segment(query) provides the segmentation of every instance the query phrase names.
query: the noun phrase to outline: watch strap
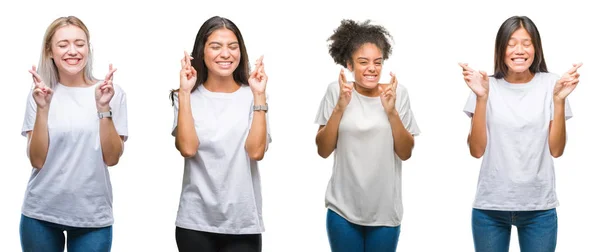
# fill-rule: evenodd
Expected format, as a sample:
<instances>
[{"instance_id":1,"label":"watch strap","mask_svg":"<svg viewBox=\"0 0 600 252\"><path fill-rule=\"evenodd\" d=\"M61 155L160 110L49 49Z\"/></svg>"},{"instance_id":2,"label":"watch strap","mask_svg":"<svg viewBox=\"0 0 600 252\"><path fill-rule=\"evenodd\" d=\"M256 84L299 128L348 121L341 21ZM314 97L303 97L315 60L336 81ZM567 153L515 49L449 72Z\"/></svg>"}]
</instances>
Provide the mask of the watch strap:
<instances>
[{"instance_id":1,"label":"watch strap","mask_svg":"<svg viewBox=\"0 0 600 252\"><path fill-rule=\"evenodd\" d=\"M112 111L110 110L106 112L98 112L98 117L99 119L106 118L111 118L112 116Z\"/></svg>"},{"instance_id":2,"label":"watch strap","mask_svg":"<svg viewBox=\"0 0 600 252\"><path fill-rule=\"evenodd\" d=\"M254 105L253 108L254 111L263 111L267 112L268 110L268 104L264 104L266 105Z\"/></svg>"}]
</instances>

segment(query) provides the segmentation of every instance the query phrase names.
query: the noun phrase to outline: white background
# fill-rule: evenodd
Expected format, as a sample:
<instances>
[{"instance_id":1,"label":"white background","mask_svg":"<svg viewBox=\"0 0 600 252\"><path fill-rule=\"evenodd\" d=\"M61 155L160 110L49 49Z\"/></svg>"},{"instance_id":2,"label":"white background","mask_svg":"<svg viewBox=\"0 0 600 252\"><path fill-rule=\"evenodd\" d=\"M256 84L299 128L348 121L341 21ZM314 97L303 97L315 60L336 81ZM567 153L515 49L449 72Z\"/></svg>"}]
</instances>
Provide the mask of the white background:
<instances>
[{"instance_id":1,"label":"white background","mask_svg":"<svg viewBox=\"0 0 600 252\"><path fill-rule=\"evenodd\" d=\"M115 82L123 87L128 96L130 138L120 163L110 169L114 192L114 228L113 251L176 251L174 227L183 171L183 158L177 153L171 134L173 111L168 96L169 90L178 87L179 62L184 50L191 51L195 37L201 24L213 15L228 17L238 25L244 36L251 61L263 54L269 80L267 90L270 96L270 119L273 141L265 158L260 164L263 184L265 232L263 236L263 251L329 251L325 225L324 193L331 173L332 157L325 160L317 155L314 137L318 126L313 123L316 111L328 83L336 80L339 69L328 54L326 40L344 17L359 20L371 19L389 29L395 39L393 55L385 66L386 71L393 70L410 93L412 107L422 132L417 138L412 158L403 165L403 191L405 211L398 251L473 251L470 215L481 161L470 157L466 142L470 119L461 111L469 92L457 63L463 61L476 68L492 72L495 35L501 23L511 15L527 15L536 23L542 36L544 53L550 71L561 74L576 62L583 62L579 87L569 96L574 116L567 124L569 139L564 155L556 160L557 190L561 205L558 209L559 222L558 251L600 251L599 235L598 194L600 190L598 157L598 103L600 58L597 26L600 20L591 1L496 1L488 3L477 1L337 1L262 3L258 1L162 1L158 4L150 2L107 1L62 1L18 1L1 3L0 72L2 76L0 166L0 245L2 251L20 251L19 228L20 209L31 167L26 155L26 139L20 135L26 100L32 82L27 69L38 62L42 39L46 27L58 16L74 15L80 17L90 29L96 77L103 78L112 62L116 68ZM518 251L516 232L514 228L510 251Z\"/></svg>"}]
</instances>

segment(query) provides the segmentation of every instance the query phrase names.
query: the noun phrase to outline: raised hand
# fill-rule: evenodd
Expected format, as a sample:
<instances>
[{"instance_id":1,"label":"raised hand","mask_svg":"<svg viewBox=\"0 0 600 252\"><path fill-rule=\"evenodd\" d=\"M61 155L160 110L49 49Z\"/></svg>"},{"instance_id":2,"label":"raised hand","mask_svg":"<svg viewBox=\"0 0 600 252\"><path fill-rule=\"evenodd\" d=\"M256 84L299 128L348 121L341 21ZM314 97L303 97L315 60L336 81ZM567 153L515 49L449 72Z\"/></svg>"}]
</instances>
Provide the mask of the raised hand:
<instances>
[{"instance_id":1,"label":"raised hand","mask_svg":"<svg viewBox=\"0 0 600 252\"><path fill-rule=\"evenodd\" d=\"M255 68L251 73L248 80L249 85L253 93L258 94L264 94L266 89L266 86L268 78L264 70L263 56L261 56L255 63Z\"/></svg>"},{"instance_id":2,"label":"raised hand","mask_svg":"<svg viewBox=\"0 0 600 252\"><path fill-rule=\"evenodd\" d=\"M385 111L387 113L393 112L395 108L396 98L397 80L395 74L391 73L390 71L391 79L389 84L379 84L378 88L380 92L380 98Z\"/></svg>"},{"instance_id":3,"label":"raised hand","mask_svg":"<svg viewBox=\"0 0 600 252\"><path fill-rule=\"evenodd\" d=\"M554 89L554 97L560 99L565 99L576 87L579 82L579 78L580 74L577 72L578 68L582 66L582 62L577 64L573 64L573 67L566 72L556 83Z\"/></svg>"},{"instance_id":4,"label":"raised hand","mask_svg":"<svg viewBox=\"0 0 600 252\"><path fill-rule=\"evenodd\" d=\"M353 85L347 82L347 80L345 76L344 69L342 68L339 75L338 82L340 89L340 93L338 101L336 106L344 110L349 103L351 99L353 87Z\"/></svg>"},{"instance_id":5,"label":"raised hand","mask_svg":"<svg viewBox=\"0 0 600 252\"><path fill-rule=\"evenodd\" d=\"M46 86L42 79L36 71L36 67L37 66L33 65L29 72L32 76L35 87L32 94L38 108L40 109L44 109L48 108L52 98L53 90Z\"/></svg>"},{"instance_id":6,"label":"raised hand","mask_svg":"<svg viewBox=\"0 0 600 252\"><path fill-rule=\"evenodd\" d=\"M114 92L113 79L113 74L118 69L113 68L112 64L109 64L109 73L105 76L104 80L101 84L96 86L95 95L96 105L99 112L105 112L110 110L109 103L114 95L115 91Z\"/></svg>"},{"instance_id":7,"label":"raised hand","mask_svg":"<svg viewBox=\"0 0 600 252\"><path fill-rule=\"evenodd\" d=\"M197 79L197 73L196 71L191 64L191 59L193 59L188 53L184 51L184 57L181 61L181 66L182 68L180 72L180 91L191 93L196 83Z\"/></svg>"},{"instance_id":8,"label":"raised hand","mask_svg":"<svg viewBox=\"0 0 600 252\"><path fill-rule=\"evenodd\" d=\"M482 71L476 71L470 67L469 67L467 63L459 63L459 65L463 69L463 73L464 79L466 83L473 92L479 97L486 97L489 92L489 78L486 72Z\"/></svg>"}]
</instances>

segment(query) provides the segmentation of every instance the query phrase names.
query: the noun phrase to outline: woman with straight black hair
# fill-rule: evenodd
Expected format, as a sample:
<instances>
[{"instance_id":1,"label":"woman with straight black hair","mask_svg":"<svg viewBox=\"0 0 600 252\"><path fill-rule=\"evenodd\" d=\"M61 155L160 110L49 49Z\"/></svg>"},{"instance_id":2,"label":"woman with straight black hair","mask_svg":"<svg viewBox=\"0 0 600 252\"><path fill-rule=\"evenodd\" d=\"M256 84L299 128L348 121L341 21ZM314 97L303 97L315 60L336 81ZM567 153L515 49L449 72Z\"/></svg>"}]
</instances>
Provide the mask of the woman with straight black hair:
<instances>
[{"instance_id":1,"label":"woman with straight black hair","mask_svg":"<svg viewBox=\"0 0 600 252\"><path fill-rule=\"evenodd\" d=\"M557 238L557 217L556 208L559 204L555 190L555 176L553 158L558 158L563 154L566 142L566 120L573 117L567 98L579 83L579 75L577 71L581 64L574 64L562 77L548 72L543 54L541 38L536 25L526 16L514 16L504 21L497 34L495 48L494 75L488 77L485 72L475 70L464 63L459 64L463 70L464 80L472 91L463 110L472 120L468 141L471 155L476 158L483 157L472 215L472 230L476 252L509 251L511 226L517 227L521 251L555 251Z\"/></svg>"},{"instance_id":2,"label":"woman with straight black hair","mask_svg":"<svg viewBox=\"0 0 600 252\"><path fill-rule=\"evenodd\" d=\"M246 252L261 251L261 234L264 230L262 215L262 201L258 163L263 157L271 140L268 126L266 88L267 79L262 58L256 61L255 68L250 74L248 58L243 38L237 26L226 18L216 16L207 20L199 29L191 56L186 53L181 61L180 88L171 92L171 97L174 107L174 122L172 131L177 149L185 159L183 183L176 223L176 240L179 251L241 251Z\"/></svg>"}]
</instances>

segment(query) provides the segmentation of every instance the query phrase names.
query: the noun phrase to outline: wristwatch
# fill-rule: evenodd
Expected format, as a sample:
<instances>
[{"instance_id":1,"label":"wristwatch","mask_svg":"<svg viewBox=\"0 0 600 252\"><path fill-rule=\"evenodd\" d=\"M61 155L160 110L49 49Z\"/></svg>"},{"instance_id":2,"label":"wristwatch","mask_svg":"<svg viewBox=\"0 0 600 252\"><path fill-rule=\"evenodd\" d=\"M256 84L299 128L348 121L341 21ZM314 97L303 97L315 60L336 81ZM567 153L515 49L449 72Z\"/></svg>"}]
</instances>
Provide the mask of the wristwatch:
<instances>
[{"instance_id":1,"label":"wristwatch","mask_svg":"<svg viewBox=\"0 0 600 252\"><path fill-rule=\"evenodd\" d=\"M268 110L268 104L264 104L266 105L254 105L253 108L254 111L265 111L265 114Z\"/></svg>"},{"instance_id":2,"label":"wristwatch","mask_svg":"<svg viewBox=\"0 0 600 252\"><path fill-rule=\"evenodd\" d=\"M98 112L98 115L99 119L106 118L111 118L112 116L112 111L110 110L106 112Z\"/></svg>"}]
</instances>

